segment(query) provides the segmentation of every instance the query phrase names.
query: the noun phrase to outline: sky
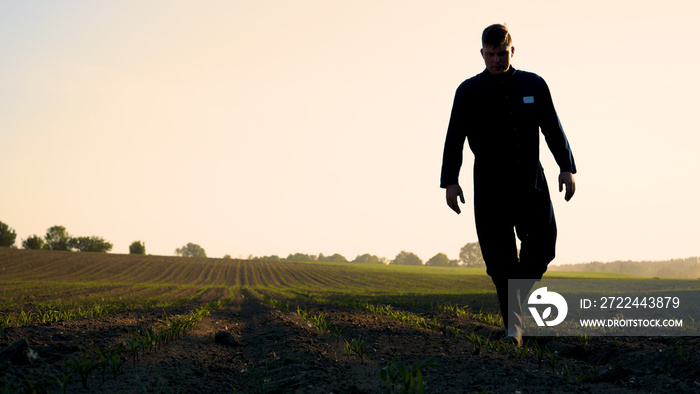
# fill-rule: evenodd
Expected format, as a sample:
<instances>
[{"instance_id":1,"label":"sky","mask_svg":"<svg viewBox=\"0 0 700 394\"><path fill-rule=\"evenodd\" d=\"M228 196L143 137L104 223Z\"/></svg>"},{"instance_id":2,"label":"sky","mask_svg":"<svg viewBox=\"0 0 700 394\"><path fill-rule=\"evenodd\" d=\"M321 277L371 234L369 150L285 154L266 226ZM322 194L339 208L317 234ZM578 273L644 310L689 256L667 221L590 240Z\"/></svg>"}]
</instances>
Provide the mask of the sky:
<instances>
[{"instance_id":1,"label":"sky","mask_svg":"<svg viewBox=\"0 0 700 394\"><path fill-rule=\"evenodd\" d=\"M477 241L472 210L471 154L467 149L460 179L467 202L459 216L449 209L439 184L443 144L455 89L461 82L485 69L479 52L481 31L491 23L506 23L514 39L514 68L535 72L546 80L578 166L576 195L568 204L557 190L558 169L544 143L540 153L550 187L559 231L556 264L625 260L660 260L700 255L698 194L700 128L697 123L700 55L694 43L700 4L695 1L505 1L498 3L463 1L293 1L65 0L60 2L7 0L0 2L0 218L17 232L17 244L33 234L43 236L49 227L62 224L72 236L99 236L115 244L112 253L127 253L132 241L144 241L148 254L169 255L190 241L202 246L210 257L340 253L350 260L364 252L391 259L402 250L415 253L425 261L440 252L456 259L463 244Z\"/></svg>"}]
</instances>

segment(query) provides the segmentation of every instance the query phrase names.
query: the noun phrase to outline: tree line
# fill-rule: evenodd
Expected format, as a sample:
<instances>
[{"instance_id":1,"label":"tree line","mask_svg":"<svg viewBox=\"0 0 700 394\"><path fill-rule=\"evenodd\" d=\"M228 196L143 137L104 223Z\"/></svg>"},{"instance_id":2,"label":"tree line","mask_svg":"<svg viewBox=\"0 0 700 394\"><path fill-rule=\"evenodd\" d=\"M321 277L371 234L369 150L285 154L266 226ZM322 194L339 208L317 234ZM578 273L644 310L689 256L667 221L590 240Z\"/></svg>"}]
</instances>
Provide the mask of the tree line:
<instances>
[{"instance_id":1,"label":"tree line","mask_svg":"<svg viewBox=\"0 0 700 394\"><path fill-rule=\"evenodd\" d=\"M276 255L264 256L248 256L248 260L319 262L374 264L418 265L452 267L485 267L480 248L476 241L464 245L460 250L459 259L451 260L445 253L438 253L424 263L415 253L401 251L392 260L367 253L356 256L352 261L337 253L327 256L323 254L313 255L301 253L290 254L285 258ZM679 278L700 278L700 257L683 258L666 261L618 261L606 263L596 262L578 264L549 266L552 271L578 271L618 273L650 277ZM105 253L111 251L113 244L98 236L71 236L64 226L56 225L48 228L43 238L35 234L21 241L21 247L25 249L63 251L72 251ZM205 250L199 245L190 242L180 248L175 249L175 254L184 257L207 257ZM0 246L15 247L17 235L14 229L0 221ZM145 241L133 241L129 247L129 254L146 254ZM230 259L231 255L226 254L223 259Z\"/></svg>"},{"instance_id":2,"label":"tree line","mask_svg":"<svg viewBox=\"0 0 700 394\"><path fill-rule=\"evenodd\" d=\"M422 259L412 252L402 251L391 260L367 253L356 256L352 261L337 253L327 256L322 253L315 255L300 253L289 254L285 259L277 255L263 256L249 256L248 260L313 262L349 263L372 264L419 265L432 266L455 267L459 266L470 267L485 267L478 243L474 242L465 244L460 250L459 259L451 260L445 253L438 253L424 263ZM98 236L71 236L64 226L56 225L47 229L46 234L42 237L35 234L22 241L21 245L23 249L66 251L97 252L102 253L108 252L113 248L113 244ZM190 242L180 248L175 248L175 255L183 257L207 257L205 249L200 245ZM0 222L0 246L14 247L16 239L16 232L5 223ZM134 241L129 247L129 254L146 254L146 249L144 241ZM230 259L231 255L226 254L223 259Z\"/></svg>"},{"instance_id":3,"label":"tree line","mask_svg":"<svg viewBox=\"0 0 700 394\"><path fill-rule=\"evenodd\" d=\"M48 228L43 238L35 234L21 241L21 246L25 249L39 250L70 251L106 253L113 249L113 244L98 236L71 236L64 226L56 225ZM16 232L6 224L0 221L0 246L11 247L15 247L16 237ZM141 241L134 241L129 248L131 254L145 254L145 243Z\"/></svg>"},{"instance_id":4,"label":"tree line","mask_svg":"<svg viewBox=\"0 0 700 394\"><path fill-rule=\"evenodd\" d=\"M700 257L688 257L690 258L676 259L661 261L617 261L605 263L599 262L595 262L550 266L552 271L559 271L601 272L624 274L647 277L669 278L682 279L700 279Z\"/></svg>"},{"instance_id":5,"label":"tree line","mask_svg":"<svg viewBox=\"0 0 700 394\"><path fill-rule=\"evenodd\" d=\"M271 261L323 262L355 263L366 264L384 264L426 266L459 267L486 267L478 243L474 242L465 244L460 250L459 259L451 260L445 253L439 253L432 257L424 263L422 259L414 253L405 251L399 252L394 259L390 260L384 257L368 254L357 255L354 260L350 260L338 253L328 256L321 254L315 255L300 253L289 254L285 259L277 255L261 256L248 255L248 260Z\"/></svg>"},{"instance_id":6,"label":"tree line","mask_svg":"<svg viewBox=\"0 0 700 394\"><path fill-rule=\"evenodd\" d=\"M64 226L57 225L49 227L43 237L35 234L30 236L21 242L21 248L35 250L72 251L106 253L112 250L113 244L98 236L71 236ZM8 225L0 221L0 246L9 247L15 247L16 238L17 236L15 230ZM189 243L175 250L175 255L186 257L206 257L206 252L200 245ZM129 254L136 254L145 255L146 251L145 242L139 240L131 243L129 249Z\"/></svg>"}]
</instances>

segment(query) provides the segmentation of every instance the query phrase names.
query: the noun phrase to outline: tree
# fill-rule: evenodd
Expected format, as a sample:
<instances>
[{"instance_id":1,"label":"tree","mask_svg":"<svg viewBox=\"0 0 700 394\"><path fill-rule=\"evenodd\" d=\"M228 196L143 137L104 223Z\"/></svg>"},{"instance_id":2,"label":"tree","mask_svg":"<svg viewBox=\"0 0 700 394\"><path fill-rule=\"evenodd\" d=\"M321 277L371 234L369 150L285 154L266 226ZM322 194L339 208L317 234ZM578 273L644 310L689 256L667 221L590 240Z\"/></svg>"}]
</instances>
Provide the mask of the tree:
<instances>
[{"instance_id":1,"label":"tree","mask_svg":"<svg viewBox=\"0 0 700 394\"><path fill-rule=\"evenodd\" d=\"M307 262L309 262L316 261L316 257L311 255L300 253L297 253L293 254L289 254L287 258L284 260L288 261Z\"/></svg>"},{"instance_id":2,"label":"tree","mask_svg":"<svg viewBox=\"0 0 700 394\"><path fill-rule=\"evenodd\" d=\"M129 254L145 255L146 253L145 242L139 241L133 241L129 247Z\"/></svg>"},{"instance_id":3,"label":"tree","mask_svg":"<svg viewBox=\"0 0 700 394\"><path fill-rule=\"evenodd\" d=\"M186 257L207 257L204 249L199 245L193 243L189 243L183 247L175 249L175 254L179 256Z\"/></svg>"},{"instance_id":4,"label":"tree","mask_svg":"<svg viewBox=\"0 0 700 394\"><path fill-rule=\"evenodd\" d=\"M49 250L66 251L70 250L70 245L69 245L71 237L66 230L67 229L63 226L56 225L49 228L45 236L46 245Z\"/></svg>"},{"instance_id":5,"label":"tree","mask_svg":"<svg viewBox=\"0 0 700 394\"><path fill-rule=\"evenodd\" d=\"M104 240L103 238L95 236L83 236L79 237L74 237L69 240L69 247L77 250L83 252L92 252L105 253L111 250L113 246L113 244Z\"/></svg>"},{"instance_id":6,"label":"tree","mask_svg":"<svg viewBox=\"0 0 700 394\"><path fill-rule=\"evenodd\" d=\"M232 259L231 255L229 254L225 254L223 257L224 260L228 260Z\"/></svg>"},{"instance_id":7,"label":"tree","mask_svg":"<svg viewBox=\"0 0 700 394\"><path fill-rule=\"evenodd\" d=\"M359 255L351 262L355 263L368 264L383 264L385 259L374 255L367 254Z\"/></svg>"},{"instance_id":8,"label":"tree","mask_svg":"<svg viewBox=\"0 0 700 394\"><path fill-rule=\"evenodd\" d=\"M279 261L282 259L277 255L265 256L261 256L257 257L252 255L248 255L248 260L259 261Z\"/></svg>"},{"instance_id":9,"label":"tree","mask_svg":"<svg viewBox=\"0 0 700 394\"><path fill-rule=\"evenodd\" d=\"M37 235L32 235L27 238L27 239L22 241L22 247L25 249L29 249L36 250L45 249L46 245L43 239Z\"/></svg>"},{"instance_id":10,"label":"tree","mask_svg":"<svg viewBox=\"0 0 700 394\"><path fill-rule=\"evenodd\" d=\"M450 260L446 254L442 253L438 253L427 261L425 265L428 266L440 266L444 267L457 265Z\"/></svg>"},{"instance_id":11,"label":"tree","mask_svg":"<svg viewBox=\"0 0 700 394\"><path fill-rule=\"evenodd\" d=\"M390 264L407 265L422 265L423 263L419 257L413 253L404 251L401 251Z\"/></svg>"},{"instance_id":12,"label":"tree","mask_svg":"<svg viewBox=\"0 0 700 394\"><path fill-rule=\"evenodd\" d=\"M337 253L330 256L325 256L321 253L318 257L318 261L321 262L339 262L344 263L348 262L346 258L343 256Z\"/></svg>"},{"instance_id":13,"label":"tree","mask_svg":"<svg viewBox=\"0 0 700 394\"><path fill-rule=\"evenodd\" d=\"M459 255L460 259L466 267L485 267L484 260L478 242L468 243L461 248Z\"/></svg>"},{"instance_id":14,"label":"tree","mask_svg":"<svg viewBox=\"0 0 700 394\"><path fill-rule=\"evenodd\" d=\"M16 239L16 233L14 229L10 228L6 223L0 222L0 246L13 247Z\"/></svg>"}]
</instances>

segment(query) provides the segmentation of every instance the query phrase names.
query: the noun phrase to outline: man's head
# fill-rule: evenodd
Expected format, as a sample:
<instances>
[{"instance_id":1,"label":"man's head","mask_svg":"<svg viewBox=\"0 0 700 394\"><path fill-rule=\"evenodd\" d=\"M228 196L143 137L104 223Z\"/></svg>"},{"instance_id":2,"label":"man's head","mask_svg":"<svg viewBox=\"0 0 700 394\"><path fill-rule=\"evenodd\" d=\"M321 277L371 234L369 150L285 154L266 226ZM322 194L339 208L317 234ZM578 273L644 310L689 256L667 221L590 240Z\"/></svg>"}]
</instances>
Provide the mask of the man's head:
<instances>
[{"instance_id":1,"label":"man's head","mask_svg":"<svg viewBox=\"0 0 700 394\"><path fill-rule=\"evenodd\" d=\"M510 67L510 60L514 53L515 49L512 44L512 39L505 25L495 24L488 27L483 31L482 38L482 46L481 53L486 65L487 70L492 74L501 74L507 72Z\"/></svg>"}]
</instances>

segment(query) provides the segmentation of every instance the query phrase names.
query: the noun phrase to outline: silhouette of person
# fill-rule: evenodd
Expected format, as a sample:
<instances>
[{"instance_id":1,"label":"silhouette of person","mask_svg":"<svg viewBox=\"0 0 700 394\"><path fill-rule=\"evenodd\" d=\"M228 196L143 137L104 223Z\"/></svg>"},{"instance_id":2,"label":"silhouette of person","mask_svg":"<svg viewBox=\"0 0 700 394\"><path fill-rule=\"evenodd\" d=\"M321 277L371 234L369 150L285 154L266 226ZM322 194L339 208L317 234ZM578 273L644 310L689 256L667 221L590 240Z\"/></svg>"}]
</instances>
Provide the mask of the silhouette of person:
<instances>
[{"instance_id":1,"label":"silhouette of person","mask_svg":"<svg viewBox=\"0 0 700 394\"><path fill-rule=\"evenodd\" d=\"M506 332L506 339L522 345L520 294L525 297L534 284L546 272L548 264L554 259L557 230L548 188L539 157L540 129L559 167L559 192L565 186L565 200L569 201L575 193L574 175L576 168L570 147L555 110L549 90L544 80L536 74L515 69L510 63L515 51L509 31L505 25L495 24L483 30L481 54L486 66L484 71L462 82L456 90L444 147L440 187L446 189L447 205L459 215L459 201L465 202L458 178L463 158L464 143L466 139L474 156L473 178L475 222L479 243L489 275L495 285ZM508 290L508 279L529 279L523 288ZM521 240L521 249L518 256L515 234Z\"/></svg>"}]
</instances>

